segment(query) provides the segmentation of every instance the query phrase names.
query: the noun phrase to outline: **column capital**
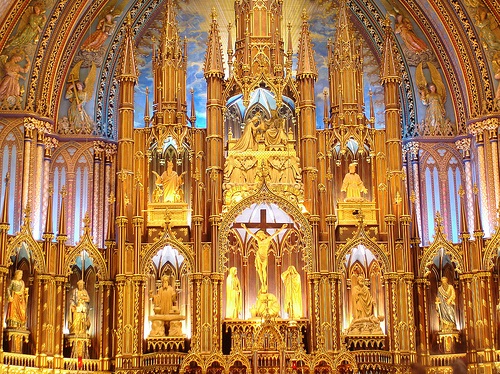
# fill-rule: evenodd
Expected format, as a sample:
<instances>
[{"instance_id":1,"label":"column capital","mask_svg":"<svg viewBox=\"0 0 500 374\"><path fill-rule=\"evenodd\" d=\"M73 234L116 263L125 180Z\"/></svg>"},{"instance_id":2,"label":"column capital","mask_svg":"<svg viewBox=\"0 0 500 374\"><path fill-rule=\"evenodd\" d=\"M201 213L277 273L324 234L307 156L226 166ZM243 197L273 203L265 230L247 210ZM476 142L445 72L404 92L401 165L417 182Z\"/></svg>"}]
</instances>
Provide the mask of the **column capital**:
<instances>
[{"instance_id":1,"label":"column capital","mask_svg":"<svg viewBox=\"0 0 500 374\"><path fill-rule=\"evenodd\" d=\"M48 136L44 138L45 153L45 157L52 157L53 151L54 149L58 147L59 141L55 138Z\"/></svg>"},{"instance_id":2,"label":"column capital","mask_svg":"<svg viewBox=\"0 0 500 374\"><path fill-rule=\"evenodd\" d=\"M458 150L461 151L464 159L466 158L470 158L471 142L471 138L467 137L459 140L455 142L455 145Z\"/></svg>"}]
</instances>

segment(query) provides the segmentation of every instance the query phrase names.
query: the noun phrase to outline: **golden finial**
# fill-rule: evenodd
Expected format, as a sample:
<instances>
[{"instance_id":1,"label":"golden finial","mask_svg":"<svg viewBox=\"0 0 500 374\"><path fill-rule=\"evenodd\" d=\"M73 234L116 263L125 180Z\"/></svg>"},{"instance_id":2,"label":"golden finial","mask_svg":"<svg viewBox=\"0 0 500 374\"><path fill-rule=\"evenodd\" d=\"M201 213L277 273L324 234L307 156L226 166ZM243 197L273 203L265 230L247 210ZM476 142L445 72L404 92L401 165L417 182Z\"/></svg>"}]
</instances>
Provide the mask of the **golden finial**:
<instances>
[{"instance_id":1,"label":"golden finial","mask_svg":"<svg viewBox=\"0 0 500 374\"><path fill-rule=\"evenodd\" d=\"M111 205L115 203L116 202L116 198L114 192L111 192L108 199L108 203Z\"/></svg>"},{"instance_id":2,"label":"golden finial","mask_svg":"<svg viewBox=\"0 0 500 374\"><path fill-rule=\"evenodd\" d=\"M65 185L64 184L61 188L60 193L61 197L64 199L67 195L67 190Z\"/></svg>"},{"instance_id":3,"label":"golden finial","mask_svg":"<svg viewBox=\"0 0 500 374\"><path fill-rule=\"evenodd\" d=\"M415 191L412 191L410 196L410 200L413 204L415 203L417 199L416 200L416 195Z\"/></svg>"},{"instance_id":4,"label":"golden finial","mask_svg":"<svg viewBox=\"0 0 500 374\"><path fill-rule=\"evenodd\" d=\"M10 172L7 172L5 176L5 179L4 180L6 185L9 181L10 179Z\"/></svg>"},{"instance_id":5,"label":"golden finial","mask_svg":"<svg viewBox=\"0 0 500 374\"><path fill-rule=\"evenodd\" d=\"M217 17L217 13L215 7L212 7L211 11L211 15L212 21L215 21Z\"/></svg>"},{"instance_id":6,"label":"golden finial","mask_svg":"<svg viewBox=\"0 0 500 374\"><path fill-rule=\"evenodd\" d=\"M25 218L29 218L31 211L30 206L28 201L26 204L26 206L24 210L24 216Z\"/></svg>"},{"instance_id":7,"label":"golden finial","mask_svg":"<svg viewBox=\"0 0 500 374\"><path fill-rule=\"evenodd\" d=\"M125 182L127 176L125 170L121 169L123 170L121 170L117 173L118 175L118 179L123 182Z\"/></svg>"},{"instance_id":8,"label":"golden finial","mask_svg":"<svg viewBox=\"0 0 500 374\"><path fill-rule=\"evenodd\" d=\"M126 195L125 193L124 198L124 203L125 205L129 205L130 203L130 199L127 193Z\"/></svg>"},{"instance_id":9,"label":"golden finial","mask_svg":"<svg viewBox=\"0 0 500 374\"><path fill-rule=\"evenodd\" d=\"M89 228L90 226L90 217L88 212L86 212L83 220L84 226L84 228Z\"/></svg>"},{"instance_id":10,"label":"golden finial","mask_svg":"<svg viewBox=\"0 0 500 374\"><path fill-rule=\"evenodd\" d=\"M398 190L396 193L395 200L395 202L396 204L400 204L402 201L403 200Z\"/></svg>"},{"instance_id":11,"label":"golden finial","mask_svg":"<svg viewBox=\"0 0 500 374\"><path fill-rule=\"evenodd\" d=\"M130 12L127 12L126 18L125 21L127 26L131 26L132 24L132 17Z\"/></svg>"},{"instance_id":12,"label":"golden finial","mask_svg":"<svg viewBox=\"0 0 500 374\"><path fill-rule=\"evenodd\" d=\"M309 17L305 8L304 8L302 12L302 13L301 17L303 22L307 22L309 18Z\"/></svg>"},{"instance_id":13,"label":"golden finial","mask_svg":"<svg viewBox=\"0 0 500 374\"><path fill-rule=\"evenodd\" d=\"M476 196L479 192L479 188L478 190L477 184L474 184L473 188L473 192Z\"/></svg>"},{"instance_id":14,"label":"golden finial","mask_svg":"<svg viewBox=\"0 0 500 374\"><path fill-rule=\"evenodd\" d=\"M463 188L461 184L458 191L459 196L462 198L465 194L465 190Z\"/></svg>"},{"instance_id":15,"label":"golden finial","mask_svg":"<svg viewBox=\"0 0 500 374\"><path fill-rule=\"evenodd\" d=\"M391 26L391 23L390 18L388 13L387 13L385 18L383 22L383 26L386 27L386 28Z\"/></svg>"},{"instance_id":16,"label":"golden finial","mask_svg":"<svg viewBox=\"0 0 500 374\"><path fill-rule=\"evenodd\" d=\"M171 219L172 219L172 215L169 209L167 207L165 210L164 219L164 223L165 227L170 227Z\"/></svg>"},{"instance_id":17,"label":"golden finial","mask_svg":"<svg viewBox=\"0 0 500 374\"><path fill-rule=\"evenodd\" d=\"M443 219L439 211L436 212L435 220L436 226L441 227L443 222Z\"/></svg>"},{"instance_id":18,"label":"golden finial","mask_svg":"<svg viewBox=\"0 0 500 374\"><path fill-rule=\"evenodd\" d=\"M48 193L49 197L52 197L53 195L54 189L53 191L53 186L51 183L48 188Z\"/></svg>"}]
</instances>

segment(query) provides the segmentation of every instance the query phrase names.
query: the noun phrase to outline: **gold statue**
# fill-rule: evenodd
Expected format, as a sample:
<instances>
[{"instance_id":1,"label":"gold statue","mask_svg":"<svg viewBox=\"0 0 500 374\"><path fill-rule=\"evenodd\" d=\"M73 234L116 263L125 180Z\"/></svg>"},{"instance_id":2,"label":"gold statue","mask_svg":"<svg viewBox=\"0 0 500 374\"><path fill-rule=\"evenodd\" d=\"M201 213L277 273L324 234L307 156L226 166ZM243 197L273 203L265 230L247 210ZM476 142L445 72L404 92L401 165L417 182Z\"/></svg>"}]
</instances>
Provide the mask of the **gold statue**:
<instances>
[{"instance_id":1,"label":"gold statue","mask_svg":"<svg viewBox=\"0 0 500 374\"><path fill-rule=\"evenodd\" d=\"M383 319L383 316L376 317L374 313L375 303L371 294L370 290L365 283L365 279L362 274L357 277L357 282L352 289L352 303L353 319L348 330L348 335L379 335L383 334L380 323Z\"/></svg>"},{"instance_id":2,"label":"gold statue","mask_svg":"<svg viewBox=\"0 0 500 374\"><path fill-rule=\"evenodd\" d=\"M237 141L231 151L237 151L242 152L248 150L252 150L256 151L258 149L258 145L256 136L257 132L262 131L263 129L263 124L261 116L258 111L254 116L247 120L241 138Z\"/></svg>"},{"instance_id":3,"label":"gold statue","mask_svg":"<svg viewBox=\"0 0 500 374\"><path fill-rule=\"evenodd\" d=\"M157 315L164 315L171 314L174 310L174 303L176 299L176 292L174 288L170 284L170 278L167 274L161 277L162 285L160 289L158 289L157 294L154 296L153 301L155 313Z\"/></svg>"},{"instance_id":4,"label":"gold statue","mask_svg":"<svg viewBox=\"0 0 500 374\"><path fill-rule=\"evenodd\" d=\"M456 317L455 306L456 294L453 286L448 283L448 277L441 277L441 285L439 286L435 303L436 305L436 309L438 312L440 323L440 330L444 332L456 330Z\"/></svg>"},{"instance_id":5,"label":"gold statue","mask_svg":"<svg viewBox=\"0 0 500 374\"><path fill-rule=\"evenodd\" d=\"M268 285L267 275L268 261L268 254L269 248L273 239L281 233L287 226L287 224L283 224L281 228L273 233L275 234L270 235L263 231L258 231L255 235L247 228L245 224L242 224L242 226L248 234L252 237L257 241L258 249L255 258L255 263L257 274L258 274L261 286L258 293L267 293Z\"/></svg>"},{"instance_id":6,"label":"gold statue","mask_svg":"<svg viewBox=\"0 0 500 374\"><path fill-rule=\"evenodd\" d=\"M346 198L343 200L347 202L352 201L365 201L365 198L361 197L361 193L366 194L368 192L363 183L360 177L356 172L356 163L351 163L349 166L349 173L345 175L341 188L341 192L346 192Z\"/></svg>"},{"instance_id":7,"label":"gold statue","mask_svg":"<svg viewBox=\"0 0 500 374\"><path fill-rule=\"evenodd\" d=\"M90 326L89 311L90 296L85 288L85 283L82 279L77 282L77 288L74 289L71 295L70 302L70 310L71 310L69 327L70 325L70 331L72 334L79 335L86 334Z\"/></svg>"},{"instance_id":8,"label":"gold statue","mask_svg":"<svg viewBox=\"0 0 500 374\"><path fill-rule=\"evenodd\" d=\"M25 288L25 284L22 278L23 274L23 270L16 270L7 291L7 299L8 303L6 319L7 327L10 328L25 328L26 322L26 312L28 296L28 288Z\"/></svg>"},{"instance_id":9,"label":"gold statue","mask_svg":"<svg viewBox=\"0 0 500 374\"><path fill-rule=\"evenodd\" d=\"M298 319L302 317L302 303L301 280L300 275L294 266L290 265L286 271L281 274L281 278L285 286L285 297L284 310L288 315L290 319Z\"/></svg>"},{"instance_id":10,"label":"gold statue","mask_svg":"<svg viewBox=\"0 0 500 374\"><path fill-rule=\"evenodd\" d=\"M226 318L236 319L239 318L239 315L242 310L242 299L241 288L239 280L237 276L237 268L232 266L229 270L229 273L226 280Z\"/></svg>"},{"instance_id":11,"label":"gold statue","mask_svg":"<svg viewBox=\"0 0 500 374\"><path fill-rule=\"evenodd\" d=\"M173 170L173 164L170 160L167 163L167 169L163 172L161 176L157 173L153 171L153 173L157 176L156 185L158 190L161 186L163 189L163 202L179 202L183 200L181 188L184 182L183 177L186 173L185 171L179 176L176 171Z\"/></svg>"}]
</instances>

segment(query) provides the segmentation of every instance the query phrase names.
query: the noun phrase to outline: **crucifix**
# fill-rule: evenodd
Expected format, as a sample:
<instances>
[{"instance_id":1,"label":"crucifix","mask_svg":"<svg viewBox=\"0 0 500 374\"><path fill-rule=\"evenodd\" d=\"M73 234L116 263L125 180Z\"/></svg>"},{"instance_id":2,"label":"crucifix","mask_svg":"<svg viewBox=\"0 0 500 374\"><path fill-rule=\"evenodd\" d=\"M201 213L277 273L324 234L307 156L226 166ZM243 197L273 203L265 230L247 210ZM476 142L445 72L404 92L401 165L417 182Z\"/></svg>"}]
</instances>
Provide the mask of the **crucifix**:
<instances>
[{"instance_id":1,"label":"crucifix","mask_svg":"<svg viewBox=\"0 0 500 374\"><path fill-rule=\"evenodd\" d=\"M276 223L268 223L266 217L266 210L261 208L260 215L260 223L247 223L235 224L234 227L240 226L246 231L248 235L256 240L258 246L255 261L256 270L259 277L261 287L260 288L259 293L267 293L268 287L268 252L272 241L284 230L288 227L287 223L282 224ZM272 235L267 234L266 228L278 228ZM254 234L247 227L255 228L254 227L260 228L261 229Z\"/></svg>"}]
</instances>

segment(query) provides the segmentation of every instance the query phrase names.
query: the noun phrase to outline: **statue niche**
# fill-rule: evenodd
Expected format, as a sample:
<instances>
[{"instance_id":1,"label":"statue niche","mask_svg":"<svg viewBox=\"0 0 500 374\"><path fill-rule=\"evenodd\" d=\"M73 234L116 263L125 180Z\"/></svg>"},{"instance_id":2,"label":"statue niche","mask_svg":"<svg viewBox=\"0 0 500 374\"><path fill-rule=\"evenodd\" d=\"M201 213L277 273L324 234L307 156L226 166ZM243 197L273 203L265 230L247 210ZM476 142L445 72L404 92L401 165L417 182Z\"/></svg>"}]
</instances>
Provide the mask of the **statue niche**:
<instances>
[{"instance_id":1,"label":"statue niche","mask_svg":"<svg viewBox=\"0 0 500 374\"><path fill-rule=\"evenodd\" d=\"M185 279L187 268L187 264L182 254L170 245L167 245L160 249L152 259L150 266L151 270L148 295L149 293L150 307L145 308L149 311L147 318L151 323L151 329L147 338L148 347L155 349L176 349L184 345L183 321L186 320L187 304L186 296L188 293L188 283Z\"/></svg>"},{"instance_id":2,"label":"statue niche","mask_svg":"<svg viewBox=\"0 0 500 374\"><path fill-rule=\"evenodd\" d=\"M275 204L260 203L252 205L243 211L241 215L234 222L228 238L228 271L225 284L225 319L235 323L239 320L258 319L258 320L279 318L294 320L304 319L304 315L302 285L305 279L303 251L304 247L299 234L292 220ZM282 217L281 222L270 221L270 217Z\"/></svg>"},{"instance_id":3,"label":"statue niche","mask_svg":"<svg viewBox=\"0 0 500 374\"><path fill-rule=\"evenodd\" d=\"M347 336L351 338L364 337L368 336L383 339L384 335L380 324L384 320L383 297L378 296L384 294L382 286L382 277L379 264L374 254L367 248L361 244L351 250L351 252L346 257L347 284L346 295L346 299L350 301L346 306L350 320L347 330Z\"/></svg>"},{"instance_id":4,"label":"statue niche","mask_svg":"<svg viewBox=\"0 0 500 374\"><path fill-rule=\"evenodd\" d=\"M267 107L263 108L260 104L248 107L245 113L246 118L243 124L243 130L239 138L234 139L231 126L228 130L227 154L224 169L224 205L230 205L254 193L264 181L273 191L291 201L299 203L303 202L303 188L301 176L300 160L297 156L296 145L292 129L293 125L293 114L289 106L284 105L279 109ZM230 118L234 126L240 117L233 114Z\"/></svg>"},{"instance_id":5,"label":"statue niche","mask_svg":"<svg viewBox=\"0 0 500 374\"><path fill-rule=\"evenodd\" d=\"M156 149L150 151L150 168L151 172L149 179L150 198L148 204L148 226L155 226L160 227L164 224L165 218L165 210L168 209L171 223L172 226L188 226L188 205L184 191L189 185L189 181L186 177L187 171L189 167L189 163L185 160L178 166L178 161L182 160L175 147L171 145L163 152L158 153ZM186 188L185 182L188 184Z\"/></svg>"},{"instance_id":6,"label":"statue niche","mask_svg":"<svg viewBox=\"0 0 500 374\"><path fill-rule=\"evenodd\" d=\"M339 223L346 225L357 225L361 216L365 224L377 224L375 201L368 201L365 195L369 194L362 178L356 171L358 164L357 162L351 162L348 166L348 171L343 177L340 192L344 197L339 199L338 204L338 209Z\"/></svg>"},{"instance_id":7,"label":"statue niche","mask_svg":"<svg viewBox=\"0 0 500 374\"><path fill-rule=\"evenodd\" d=\"M177 292L172 285L172 277L164 274L161 278L161 285L152 298L154 307L154 315L150 316L149 319L152 323L152 327L150 337L161 337L165 336L165 327L168 326L168 337L183 337L182 328L182 321L186 318L181 315L177 303Z\"/></svg>"}]
</instances>

